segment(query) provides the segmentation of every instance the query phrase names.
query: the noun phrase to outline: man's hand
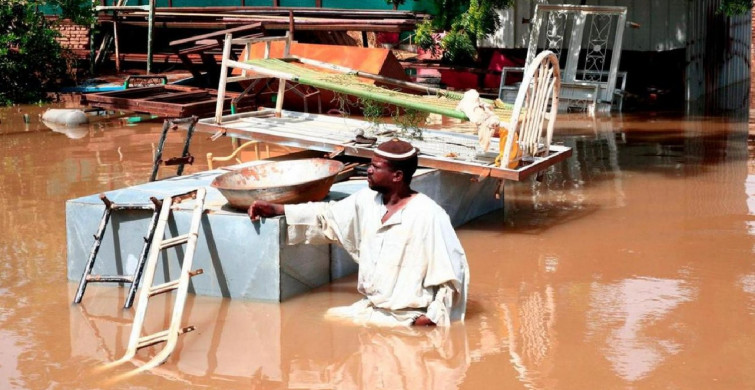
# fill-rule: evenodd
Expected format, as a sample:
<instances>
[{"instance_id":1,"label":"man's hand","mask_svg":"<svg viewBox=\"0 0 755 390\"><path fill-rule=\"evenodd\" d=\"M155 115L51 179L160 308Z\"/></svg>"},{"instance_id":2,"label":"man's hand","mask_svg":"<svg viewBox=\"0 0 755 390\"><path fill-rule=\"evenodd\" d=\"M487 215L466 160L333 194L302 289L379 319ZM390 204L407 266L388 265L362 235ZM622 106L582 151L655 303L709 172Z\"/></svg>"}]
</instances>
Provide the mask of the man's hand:
<instances>
[{"instance_id":1,"label":"man's hand","mask_svg":"<svg viewBox=\"0 0 755 390\"><path fill-rule=\"evenodd\" d=\"M429 319L429 318L424 315L420 315L420 316L416 318L412 324L412 325L417 326L435 326L436 324Z\"/></svg>"},{"instance_id":2,"label":"man's hand","mask_svg":"<svg viewBox=\"0 0 755 390\"><path fill-rule=\"evenodd\" d=\"M248 214L252 221L256 221L261 217L272 217L284 214L284 208L282 204L271 203L266 201L256 200L248 209Z\"/></svg>"}]
</instances>

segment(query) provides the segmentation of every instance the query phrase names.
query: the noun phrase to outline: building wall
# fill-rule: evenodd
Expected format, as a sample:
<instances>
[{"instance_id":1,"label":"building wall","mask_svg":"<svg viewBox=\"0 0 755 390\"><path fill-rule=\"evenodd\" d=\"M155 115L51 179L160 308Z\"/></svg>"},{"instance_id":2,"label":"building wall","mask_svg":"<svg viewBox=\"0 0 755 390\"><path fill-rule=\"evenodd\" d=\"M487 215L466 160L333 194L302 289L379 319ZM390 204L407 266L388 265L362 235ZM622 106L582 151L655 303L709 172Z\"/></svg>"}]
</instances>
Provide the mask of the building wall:
<instances>
[{"instance_id":1,"label":"building wall","mask_svg":"<svg viewBox=\"0 0 755 390\"><path fill-rule=\"evenodd\" d=\"M684 87L683 95L689 109L693 106L729 110L741 108L747 105L750 87L750 52L752 37L752 15L729 17L716 13L721 0L587 0L587 5L627 6L627 21L637 24L637 28L625 28L622 47L623 52L650 53L664 53L679 50L684 51L684 63L666 64L655 64L654 73L665 73L665 78L680 78ZM510 9L499 11L504 26L490 38L480 43L482 47L502 49L525 49L529 43L530 21L537 3L560 4L580 4L579 0L557 1L520 0ZM634 69L630 69L629 79L642 76ZM620 65L620 69L627 69Z\"/></svg>"},{"instance_id":2,"label":"building wall","mask_svg":"<svg viewBox=\"0 0 755 390\"><path fill-rule=\"evenodd\" d=\"M748 103L750 76L750 52L752 28L750 15L728 17L715 13L721 0L691 0L689 11L689 24L686 56L685 99L690 104L689 108L696 110L700 108L731 110L746 108Z\"/></svg>"},{"instance_id":3,"label":"building wall","mask_svg":"<svg viewBox=\"0 0 755 390\"><path fill-rule=\"evenodd\" d=\"M750 98L750 108L755 108L755 90L755 77L753 77L753 71L752 62L755 57L755 28L751 27L755 25L755 12L751 12L751 20L750 18L751 26L750 60L750 90L749 94ZM755 170L753 170L752 174L755 174ZM755 167L755 165L752 166Z\"/></svg>"},{"instance_id":4,"label":"building wall","mask_svg":"<svg viewBox=\"0 0 755 390\"><path fill-rule=\"evenodd\" d=\"M690 0L591 0L586 2L587 5L618 6L627 6L627 21L639 24L639 28L626 28L622 42L624 50L649 51L663 51L684 48L687 37L687 12ZM533 18L536 3L559 4L581 4L578 0L566 1L550 0L552 1L522 0L516 2L511 8L498 11L504 25L490 38L480 42L482 47L490 47L510 49L526 48L529 40L530 25L529 21Z\"/></svg>"},{"instance_id":5,"label":"building wall","mask_svg":"<svg viewBox=\"0 0 755 390\"><path fill-rule=\"evenodd\" d=\"M89 27L75 24L68 20L61 20L58 26L58 29L61 35L57 40L63 48L78 51L82 51L89 50Z\"/></svg>"}]
</instances>

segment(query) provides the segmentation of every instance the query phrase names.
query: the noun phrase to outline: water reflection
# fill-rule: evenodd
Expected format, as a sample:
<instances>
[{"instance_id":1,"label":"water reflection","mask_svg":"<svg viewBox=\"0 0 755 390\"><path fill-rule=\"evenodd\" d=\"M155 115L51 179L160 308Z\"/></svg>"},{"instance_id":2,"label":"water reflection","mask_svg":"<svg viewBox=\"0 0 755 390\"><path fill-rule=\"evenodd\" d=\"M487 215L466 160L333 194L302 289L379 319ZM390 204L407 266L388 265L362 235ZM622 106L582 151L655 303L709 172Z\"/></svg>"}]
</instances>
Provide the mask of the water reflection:
<instances>
[{"instance_id":1,"label":"water reflection","mask_svg":"<svg viewBox=\"0 0 755 390\"><path fill-rule=\"evenodd\" d=\"M610 284L594 283L591 287L590 309L587 313L588 322L587 341L601 343L606 358L611 364L614 371L622 378L633 383L645 377L660 366L670 356L676 354L683 348L679 340L671 338L669 332L664 332L665 337L654 337L651 330L660 323L663 324L668 316L683 303L688 302L694 299L695 290L681 280L649 278L634 278Z\"/></svg>"},{"instance_id":2,"label":"water reflection","mask_svg":"<svg viewBox=\"0 0 755 390\"><path fill-rule=\"evenodd\" d=\"M755 235L755 216L755 196L755 174L749 174L745 183L745 192L747 196L747 200L746 200L748 211L748 215L751 216L750 220L746 221L747 227L750 234ZM755 247L752 248L755 250Z\"/></svg>"},{"instance_id":3,"label":"water reflection","mask_svg":"<svg viewBox=\"0 0 755 390\"><path fill-rule=\"evenodd\" d=\"M352 327L339 329L339 337L334 338L333 355L330 360L320 361L316 358L301 356L291 360L290 365L287 386L292 389L315 389L319 388L336 389L410 389L414 388L457 389L465 375L469 362L463 327L455 326L450 329L451 336L437 328L408 330L390 329L368 329ZM355 337L357 342L356 348L349 348L349 342L340 342Z\"/></svg>"},{"instance_id":4,"label":"water reflection","mask_svg":"<svg viewBox=\"0 0 755 390\"><path fill-rule=\"evenodd\" d=\"M281 383L291 389L416 388L457 389L470 363L464 325L449 328L405 329L366 328L344 323L320 324L318 334L300 333L300 328L287 332L287 323L295 319L287 317L280 304L240 302L197 297L187 302L186 322L196 326L198 330L180 337L179 346L165 365L152 374L190 382L195 378L205 381L243 381L250 378L259 385ZM106 362L118 359L125 350L133 314L119 307L125 293L115 288L99 288L89 293L97 296L70 308L70 346L72 358L96 359ZM165 326L162 318L157 320L147 317L146 329L151 332ZM147 360L156 350L148 348L138 354L138 358ZM154 304L170 309L167 301ZM115 370L110 376L121 373ZM293 311L288 316L297 316Z\"/></svg>"},{"instance_id":5,"label":"water reflection","mask_svg":"<svg viewBox=\"0 0 755 390\"><path fill-rule=\"evenodd\" d=\"M147 181L151 168L152 151L159 137L160 124L140 124L135 127L90 127L87 137L72 139L0 110L0 201L6 210L0 216L0 384L13 388L262 388L453 388L465 389L532 388L755 388L751 367L755 357L755 280L753 231L755 156L752 137L749 151L747 124L718 118L689 118L645 115L605 117L595 121L560 116L556 140L574 147L575 155L537 180L506 184L506 210L489 214L458 230L468 255L472 274L467 321L446 335L434 332L406 333L343 325L322 320L326 309L356 301L355 282L347 279L280 304L236 301L192 296L187 302L184 325L195 325L198 330L181 336L175 354L159 369L111 384L111 377L134 367L124 367L102 373L92 370L123 355L130 330L132 311L122 311L125 289L92 285L82 305L70 305L76 285L65 281L65 200ZM225 155L229 152L199 136L193 142L195 156L210 151ZM148 315L147 332L163 329L165 317ZM170 303L157 301L151 307L169 312ZM155 351L147 348L137 355L146 361ZM180 152L182 137L168 138Z\"/></svg>"},{"instance_id":6,"label":"water reflection","mask_svg":"<svg viewBox=\"0 0 755 390\"><path fill-rule=\"evenodd\" d=\"M66 136L71 139L80 139L85 137L89 135L90 125L86 123L79 125L74 126L70 126L63 124L51 122L50 121L40 120L42 124L54 132L62 134Z\"/></svg>"},{"instance_id":7,"label":"water reflection","mask_svg":"<svg viewBox=\"0 0 755 390\"><path fill-rule=\"evenodd\" d=\"M513 365L518 374L519 379L527 388L536 389L551 387L544 383L554 364L554 344L557 340L554 330L556 311L553 287L547 286L541 291L520 291L518 301L516 305L501 304L502 317L506 326L508 351Z\"/></svg>"}]
</instances>

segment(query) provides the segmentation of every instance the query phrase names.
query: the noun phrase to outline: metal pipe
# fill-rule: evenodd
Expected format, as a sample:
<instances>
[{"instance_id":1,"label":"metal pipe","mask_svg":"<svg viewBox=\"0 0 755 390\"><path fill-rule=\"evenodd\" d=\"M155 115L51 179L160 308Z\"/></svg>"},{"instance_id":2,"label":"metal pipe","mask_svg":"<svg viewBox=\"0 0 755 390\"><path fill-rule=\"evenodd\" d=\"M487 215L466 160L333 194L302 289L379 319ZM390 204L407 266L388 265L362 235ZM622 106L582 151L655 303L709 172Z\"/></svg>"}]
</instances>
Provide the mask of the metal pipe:
<instances>
[{"instance_id":1,"label":"metal pipe","mask_svg":"<svg viewBox=\"0 0 755 390\"><path fill-rule=\"evenodd\" d=\"M299 57L294 55L293 57L302 63L319 67L324 69L337 70L337 71L386 83L441 96L451 96L461 98L461 94L441 89L430 87L420 84L387 77L372 73L361 71L351 68L345 67L316 60Z\"/></svg>"},{"instance_id":2,"label":"metal pipe","mask_svg":"<svg viewBox=\"0 0 755 390\"><path fill-rule=\"evenodd\" d=\"M228 33L225 36L224 48L222 58L220 78L218 88L215 122L218 124L222 123L223 108L225 97L227 78L228 80L228 66L232 43L232 34Z\"/></svg>"},{"instance_id":3,"label":"metal pipe","mask_svg":"<svg viewBox=\"0 0 755 390\"><path fill-rule=\"evenodd\" d=\"M149 0L148 31L147 54L147 64L146 73L149 74L151 73L151 67L153 58L153 54L152 50L153 46L154 22L155 12L155 0Z\"/></svg>"},{"instance_id":4,"label":"metal pipe","mask_svg":"<svg viewBox=\"0 0 755 390\"><path fill-rule=\"evenodd\" d=\"M116 13L114 13L113 28L114 49L115 51L115 60L116 72L120 72L121 68L120 59L119 40L118 31L118 23Z\"/></svg>"}]
</instances>

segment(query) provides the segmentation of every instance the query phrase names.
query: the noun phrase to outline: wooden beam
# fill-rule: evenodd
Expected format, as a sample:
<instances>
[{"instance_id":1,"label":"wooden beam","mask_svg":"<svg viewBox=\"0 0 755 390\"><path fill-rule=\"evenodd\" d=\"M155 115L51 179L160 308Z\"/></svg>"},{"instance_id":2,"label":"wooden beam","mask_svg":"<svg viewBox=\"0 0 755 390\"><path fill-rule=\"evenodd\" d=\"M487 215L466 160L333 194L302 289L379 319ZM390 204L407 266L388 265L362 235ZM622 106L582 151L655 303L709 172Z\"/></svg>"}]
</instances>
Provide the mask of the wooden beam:
<instances>
[{"instance_id":1,"label":"wooden beam","mask_svg":"<svg viewBox=\"0 0 755 390\"><path fill-rule=\"evenodd\" d=\"M293 37L294 33L294 19L293 10L289 10L289 28L288 30L291 37Z\"/></svg>"},{"instance_id":2,"label":"wooden beam","mask_svg":"<svg viewBox=\"0 0 755 390\"><path fill-rule=\"evenodd\" d=\"M169 46L174 46L183 44L197 42L195 41L212 38L224 37L226 33L231 33L231 34L244 31L260 29L262 25L259 21L248 25L227 29L222 30L204 34L197 35L190 37L169 42Z\"/></svg>"}]
</instances>

